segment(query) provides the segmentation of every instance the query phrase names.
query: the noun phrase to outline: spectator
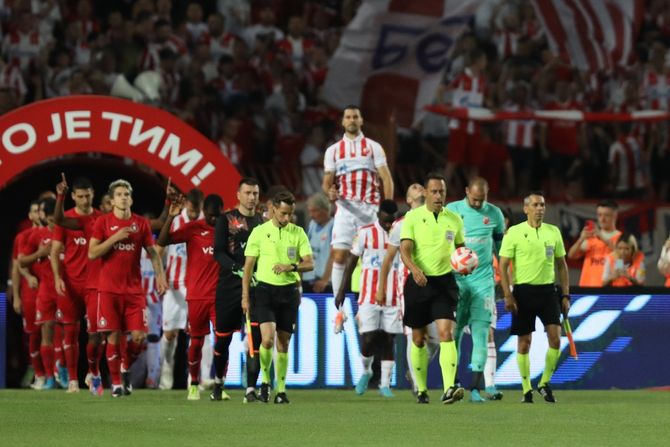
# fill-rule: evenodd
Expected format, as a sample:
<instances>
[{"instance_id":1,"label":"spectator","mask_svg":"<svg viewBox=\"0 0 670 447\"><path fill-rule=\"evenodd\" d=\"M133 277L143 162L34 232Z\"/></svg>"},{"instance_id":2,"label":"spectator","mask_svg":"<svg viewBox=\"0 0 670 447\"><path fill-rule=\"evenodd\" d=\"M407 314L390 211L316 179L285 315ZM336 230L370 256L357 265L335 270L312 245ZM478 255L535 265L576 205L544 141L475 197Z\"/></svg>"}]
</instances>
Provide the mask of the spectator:
<instances>
[{"instance_id":1,"label":"spectator","mask_svg":"<svg viewBox=\"0 0 670 447\"><path fill-rule=\"evenodd\" d=\"M332 292L332 288L330 284L330 275L332 267L332 258L330 246L333 222L330 213L330 202L323 192L319 192L310 196L307 202L307 209L311 220L308 225L307 235L312 249L314 261L314 270L310 272L305 272L302 277L304 292L325 293Z\"/></svg>"},{"instance_id":2,"label":"spectator","mask_svg":"<svg viewBox=\"0 0 670 447\"><path fill-rule=\"evenodd\" d=\"M322 125L316 125L311 128L307 142L300 155L300 161L302 168L302 194L307 197L311 197L316 193L321 191L321 184L323 177L323 149L326 145L326 135Z\"/></svg>"},{"instance_id":3,"label":"spectator","mask_svg":"<svg viewBox=\"0 0 670 447\"><path fill-rule=\"evenodd\" d=\"M314 43L310 40L304 38L304 23L302 17L294 16L289 19L288 28L288 33L285 39L280 40L277 44L277 48L289 56L295 70L300 70L305 63L306 56Z\"/></svg>"},{"instance_id":4,"label":"spectator","mask_svg":"<svg viewBox=\"0 0 670 447\"><path fill-rule=\"evenodd\" d=\"M637 199L641 198L645 192L647 168L644 163L644 156L641 149L639 140L631 134L631 123L619 123L617 126L617 139L610 147L608 161L610 165L610 169L611 189L617 198L622 198Z\"/></svg>"},{"instance_id":5,"label":"spectator","mask_svg":"<svg viewBox=\"0 0 670 447\"><path fill-rule=\"evenodd\" d=\"M223 15L217 13L208 15L207 30L199 37L199 42L206 44L208 47L210 57L218 61L223 54L232 56L233 52L233 47L236 37L235 35L229 32L226 32L225 19Z\"/></svg>"},{"instance_id":6,"label":"spectator","mask_svg":"<svg viewBox=\"0 0 670 447\"><path fill-rule=\"evenodd\" d=\"M657 265L660 273L665 276L666 280L665 283L665 287L670 287L670 236L665 242L662 249Z\"/></svg>"},{"instance_id":7,"label":"spectator","mask_svg":"<svg viewBox=\"0 0 670 447\"><path fill-rule=\"evenodd\" d=\"M644 263L644 254L639 249L635 236L629 233L624 233L618 239L613 253L608 256L603 273L603 286L619 287L640 286L644 285L646 277L646 271Z\"/></svg>"},{"instance_id":8,"label":"spectator","mask_svg":"<svg viewBox=\"0 0 670 447\"><path fill-rule=\"evenodd\" d=\"M277 42L284 38L284 34L280 29L275 26L275 13L270 5L264 5L260 11L259 15L260 23L254 25L249 27L245 30L244 37L247 43L252 48L258 35L265 34L269 35L272 41L276 43Z\"/></svg>"},{"instance_id":9,"label":"spectator","mask_svg":"<svg viewBox=\"0 0 670 447\"><path fill-rule=\"evenodd\" d=\"M243 152L235 140L237 136L241 124L239 120L232 118L228 118L223 120L221 136L218 141L218 146L225 157L241 172L242 152Z\"/></svg>"}]
</instances>

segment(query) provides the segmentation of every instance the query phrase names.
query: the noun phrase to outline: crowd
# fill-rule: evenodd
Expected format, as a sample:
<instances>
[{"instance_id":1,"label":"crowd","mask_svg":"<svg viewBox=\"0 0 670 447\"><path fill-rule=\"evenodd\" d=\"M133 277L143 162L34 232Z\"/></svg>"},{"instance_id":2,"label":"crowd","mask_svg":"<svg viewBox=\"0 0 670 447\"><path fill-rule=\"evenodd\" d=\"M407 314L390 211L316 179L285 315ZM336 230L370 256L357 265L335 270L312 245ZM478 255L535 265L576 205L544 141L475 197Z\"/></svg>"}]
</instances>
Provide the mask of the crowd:
<instances>
[{"instance_id":1,"label":"crowd","mask_svg":"<svg viewBox=\"0 0 670 447\"><path fill-rule=\"evenodd\" d=\"M159 92L153 103L175 114L210 138L245 174L259 177L263 186L287 182L303 198L319 191L324 146L339 139L338 114L321 101L320 91L341 35L361 2L352 0L312 1L252 0L175 2L171 0L96 2L88 0L20 0L0 2L1 47L0 113L40 99L77 94L120 94L120 75L131 85L143 71L156 70L161 76L146 88ZM415 127L398 129L394 162L414 174L427 165L445 167L450 186L462 186L465 178L477 171L489 179L495 195L517 197L532 187L541 187L553 196L668 199L669 138L666 123L622 125L593 123L513 121L467 128L473 156L465 161L459 154L464 139L458 125L441 116L430 114ZM605 73L583 72L553 54L529 0L500 0L481 3L467 32L459 39L435 97L435 104L454 104L465 88L464 80L476 77L480 95L471 105L511 111L534 109L575 109L595 111L631 111L641 109L668 109L670 93L667 11L670 7L667 0L647 0L644 17L636 36L634 64ZM290 181L281 171L291 171Z\"/></svg>"}]
</instances>

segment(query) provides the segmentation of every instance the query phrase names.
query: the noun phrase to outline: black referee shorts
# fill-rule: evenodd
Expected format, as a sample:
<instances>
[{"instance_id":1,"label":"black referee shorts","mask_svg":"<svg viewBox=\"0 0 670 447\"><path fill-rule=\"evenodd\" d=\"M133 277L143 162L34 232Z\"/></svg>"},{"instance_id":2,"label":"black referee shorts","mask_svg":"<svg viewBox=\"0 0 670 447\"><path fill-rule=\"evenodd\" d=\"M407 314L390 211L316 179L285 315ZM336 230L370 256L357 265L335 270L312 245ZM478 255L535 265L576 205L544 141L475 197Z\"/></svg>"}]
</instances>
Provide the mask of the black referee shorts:
<instances>
[{"instance_id":1,"label":"black referee shorts","mask_svg":"<svg viewBox=\"0 0 670 447\"><path fill-rule=\"evenodd\" d=\"M535 323L536 317L539 317L545 327L551 324L560 325L560 303L556 296L554 284L540 285L519 284L514 286L513 295L517 302L518 311L517 314L512 314L511 335L524 335L531 334L535 329Z\"/></svg>"},{"instance_id":2,"label":"black referee shorts","mask_svg":"<svg viewBox=\"0 0 670 447\"><path fill-rule=\"evenodd\" d=\"M439 319L455 320L455 313L459 297L457 284L452 273L439 276L428 276L426 287L418 287L411 274L407 278L404 288L405 309L402 323L411 328L422 328Z\"/></svg>"},{"instance_id":3,"label":"black referee shorts","mask_svg":"<svg viewBox=\"0 0 670 447\"><path fill-rule=\"evenodd\" d=\"M251 308L256 318L259 323L271 322L275 322L277 330L292 333L294 332L300 301L300 293L298 287L298 283L280 286L259 282L255 291L255 296L251 301Z\"/></svg>"},{"instance_id":4,"label":"black referee shorts","mask_svg":"<svg viewBox=\"0 0 670 447\"><path fill-rule=\"evenodd\" d=\"M244 324L245 318L241 307L242 287L242 280L238 277L231 274L231 277L219 283L217 287L215 305L216 322L215 327L216 332L220 334L227 334L235 331L239 331ZM255 287L250 287L250 300L252 303L255 292ZM250 319L255 322L253 308L250 313Z\"/></svg>"}]
</instances>

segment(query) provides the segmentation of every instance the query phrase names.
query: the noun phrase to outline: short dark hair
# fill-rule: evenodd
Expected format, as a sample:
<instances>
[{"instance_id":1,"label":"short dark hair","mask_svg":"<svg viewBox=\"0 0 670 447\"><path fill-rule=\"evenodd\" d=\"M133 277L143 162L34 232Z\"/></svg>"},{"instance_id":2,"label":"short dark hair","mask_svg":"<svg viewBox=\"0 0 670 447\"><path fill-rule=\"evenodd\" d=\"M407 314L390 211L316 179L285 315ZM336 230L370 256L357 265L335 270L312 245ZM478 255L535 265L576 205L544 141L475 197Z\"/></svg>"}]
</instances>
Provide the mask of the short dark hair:
<instances>
[{"instance_id":1,"label":"short dark hair","mask_svg":"<svg viewBox=\"0 0 670 447\"><path fill-rule=\"evenodd\" d=\"M441 173L436 171L432 171L427 174L426 175L424 181L424 187L428 187L427 186L430 180L438 180L442 181L446 184L446 180L445 176Z\"/></svg>"},{"instance_id":2,"label":"short dark hair","mask_svg":"<svg viewBox=\"0 0 670 447\"><path fill-rule=\"evenodd\" d=\"M397 204L394 200L386 199L380 203L380 211L390 215L394 215L398 210Z\"/></svg>"},{"instance_id":3,"label":"short dark hair","mask_svg":"<svg viewBox=\"0 0 670 447\"><path fill-rule=\"evenodd\" d=\"M280 191L272 197L272 202L273 206L278 207L283 203L290 205L295 205L295 198L293 194L287 190L282 190L284 191Z\"/></svg>"},{"instance_id":4,"label":"short dark hair","mask_svg":"<svg viewBox=\"0 0 670 447\"><path fill-rule=\"evenodd\" d=\"M597 207L605 207L609 208L613 210L617 210L618 208L618 203L611 199L605 199L598 202Z\"/></svg>"},{"instance_id":5,"label":"short dark hair","mask_svg":"<svg viewBox=\"0 0 670 447\"><path fill-rule=\"evenodd\" d=\"M223 199L217 194L210 194L205 197L204 202L203 209L215 209L219 210L223 209L224 203Z\"/></svg>"},{"instance_id":6,"label":"short dark hair","mask_svg":"<svg viewBox=\"0 0 670 447\"><path fill-rule=\"evenodd\" d=\"M529 193L524 196L524 201L523 199L524 206L528 204L530 201L530 196L534 196L532 195L544 197L545 195L543 191L541 190L531 190Z\"/></svg>"},{"instance_id":7,"label":"short dark hair","mask_svg":"<svg viewBox=\"0 0 670 447\"><path fill-rule=\"evenodd\" d=\"M92 183L91 182L88 178L84 177L79 177L74 180L72 188L73 191L79 189L93 189Z\"/></svg>"},{"instance_id":8,"label":"short dark hair","mask_svg":"<svg viewBox=\"0 0 670 447\"><path fill-rule=\"evenodd\" d=\"M56 201L53 197L48 197L43 199L39 202L42 204L44 212L46 216L51 216L54 214L55 210Z\"/></svg>"},{"instance_id":9,"label":"short dark hair","mask_svg":"<svg viewBox=\"0 0 670 447\"><path fill-rule=\"evenodd\" d=\"M28 208L29 212L31 207L32 208L33 205L35 205L39 207L41 201L37 199L33 200L32 200L29 205L29 210Z\"/></svg>"},{"instance_id":10,"label":"short dark hair","mask_svg":"<svg viewBox=\"0 0 670 447\"><path fill-rule=\"evenodd\" d=\"M252 177L243 177L238 183L238 190L240 189L242 185L256 186L260 184L259 183L258 180Z\"/></svg>"},{"instance_id":11,"label":"short dark hair","mask_svg":"<svg viewBox=\"0 0 670 447\"><path fill-rule=\"evenodd\" d=\"M343 113L347 110L358 110L360 113L361 109L358 105L354 104L349 104L342 109Z\"/></svg>"},{"instance_id":12,"label":"short dark hair","mask_svg":"<svg viewBox=\"0 0 670 447\"><path fill-rule=\"evenodd\" d=\"M188 193L186 197L186 200L197 206L202 204L204 198L204 194L201 190L197 188L192 188Z\"/></svg>"},{"instance_id":13,"label":"short dark hair","mask_svg":"<svg viewBox=\"0 0 670 447\"><path fill-rule=\"evenodd\" d=\"M286 186L282 185L273 185L271 186L270 186L267 192L267 199L265 200L270 200L272 201L277 194L281 192L289 192L288 188Z\"/></svg>"}]
</instances>

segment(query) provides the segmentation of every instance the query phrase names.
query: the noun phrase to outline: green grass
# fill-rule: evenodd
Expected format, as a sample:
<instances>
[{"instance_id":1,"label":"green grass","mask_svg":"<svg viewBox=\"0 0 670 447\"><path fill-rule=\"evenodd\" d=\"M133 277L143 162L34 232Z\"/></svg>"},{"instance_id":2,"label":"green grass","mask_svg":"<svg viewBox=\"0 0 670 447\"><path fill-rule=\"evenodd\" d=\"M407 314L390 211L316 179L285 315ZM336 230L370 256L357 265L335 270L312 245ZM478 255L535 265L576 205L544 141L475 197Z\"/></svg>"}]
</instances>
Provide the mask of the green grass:
<instances>
[{"instance_id":1,"label":"green grass","mask_svg":"<svg viewBox=\"0 0 670 447\"><path fill-rule=\"evenodd\" d=\"M561 446L632 445L636 447L670 444L670 393L645 391L556 391L558 405L545 404L536 393L534 405L520 404L521 391L507 390L503 401L472 404L466 401L447 407L439 403L440 391L431 391L432 404L419 406L407 390L397 390L395 399L385 400L372 390L362 397L344 390L287 390L292 403L285 406L270 404L241 404L241 390L230 390L231 402L210 402L204 392L202 401L192 402L186 401L186 391L136 391L132 396L112 400L107 389L104 398L95 398L83 391L77 395L68 395L61 391L0 390L0 446L141 446L162 447L176 445L187 447L209 444L271 447L284 445L301 446L425 446L481 445L486 446L517 445Z\"/></svg>"}]
</instances>

